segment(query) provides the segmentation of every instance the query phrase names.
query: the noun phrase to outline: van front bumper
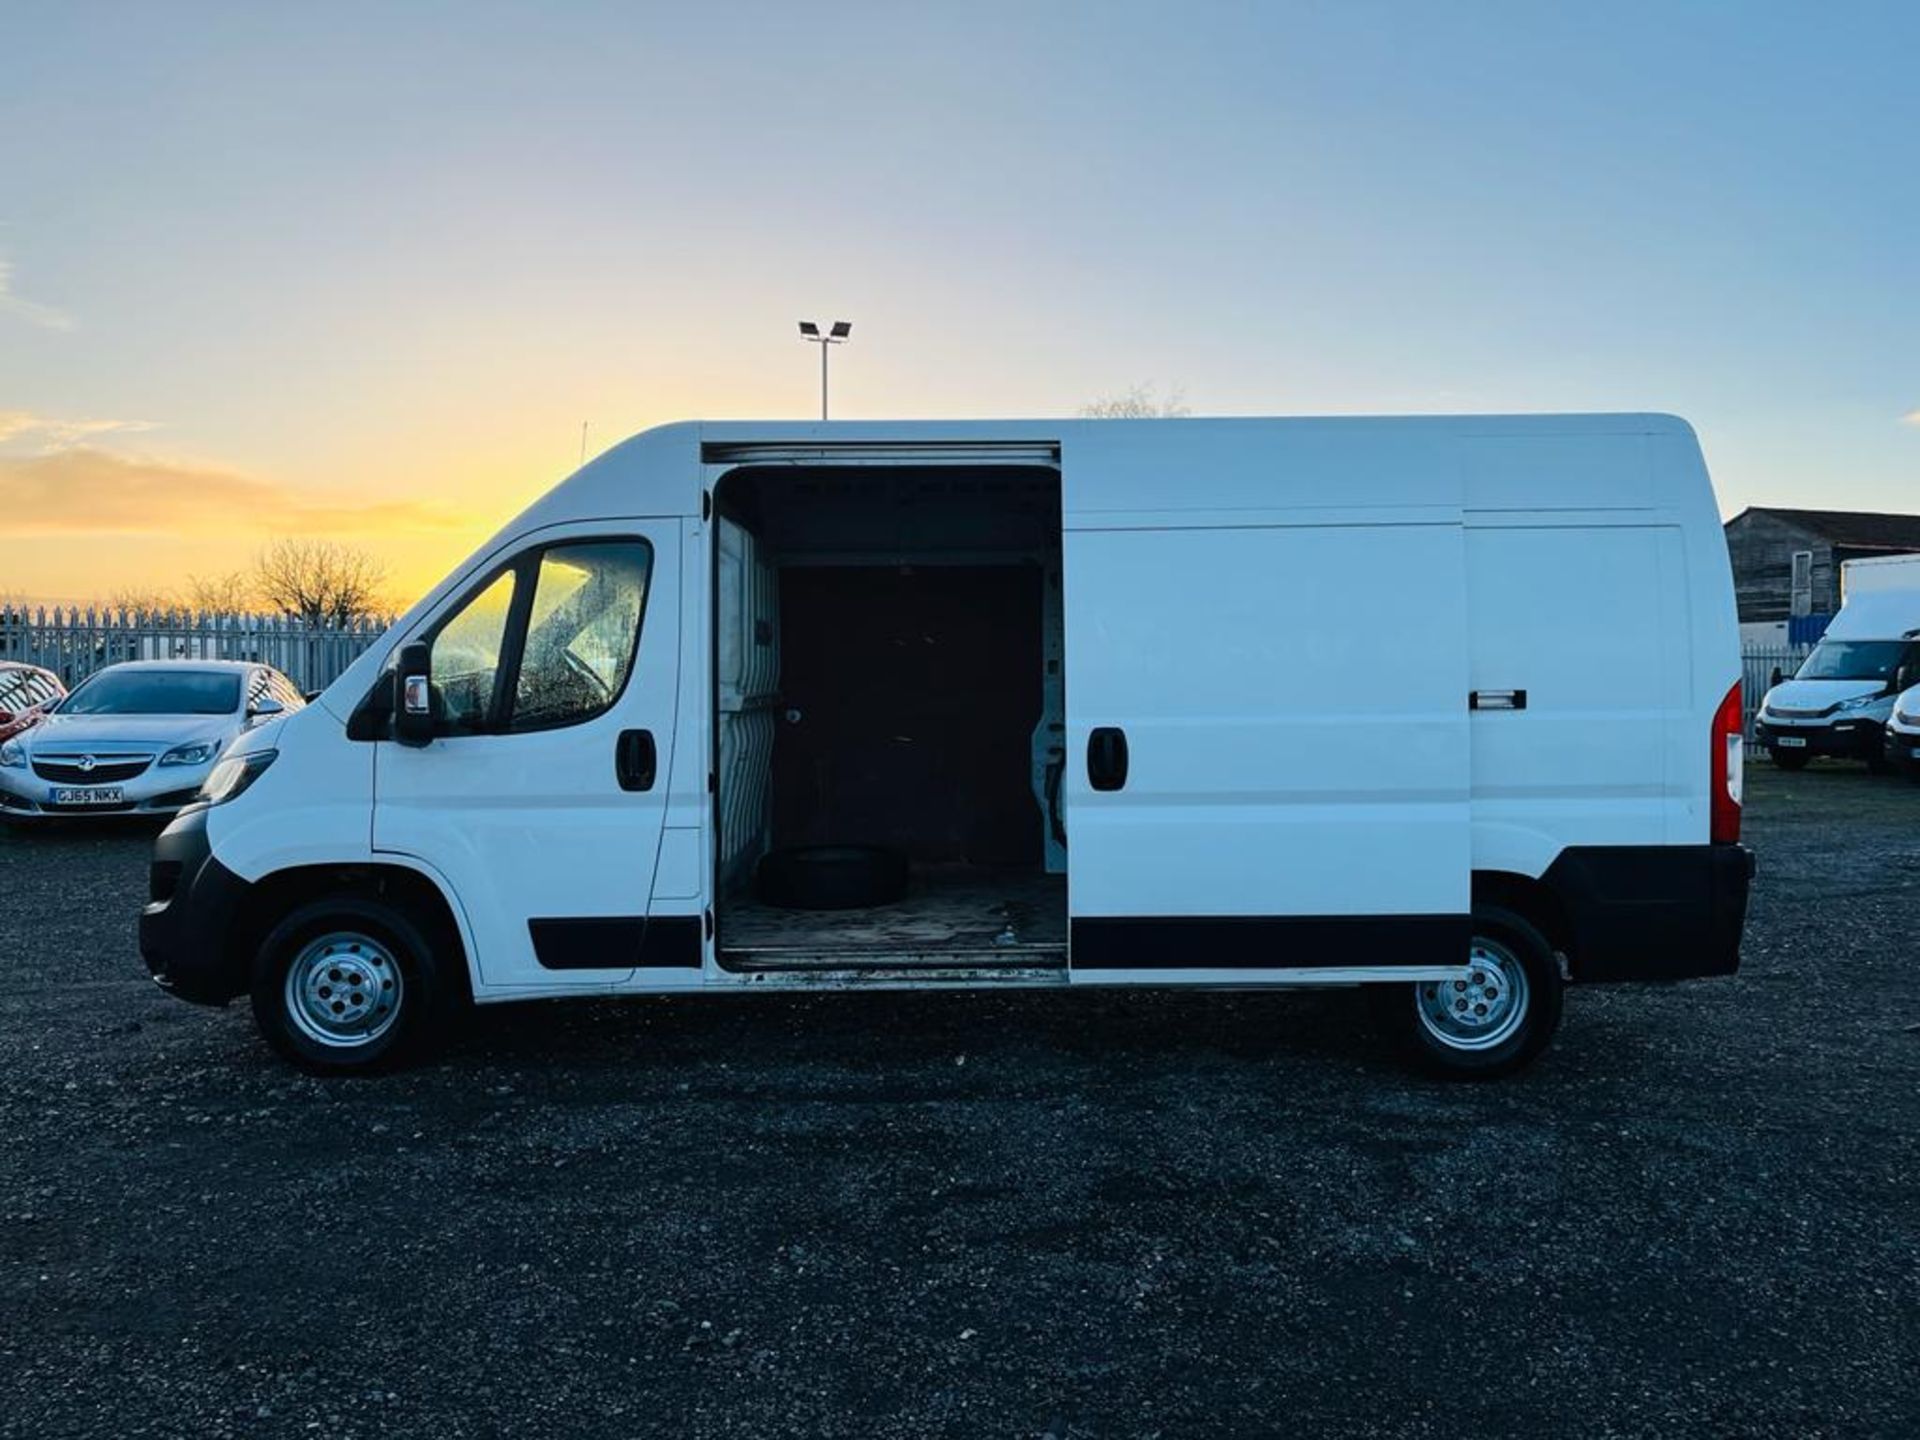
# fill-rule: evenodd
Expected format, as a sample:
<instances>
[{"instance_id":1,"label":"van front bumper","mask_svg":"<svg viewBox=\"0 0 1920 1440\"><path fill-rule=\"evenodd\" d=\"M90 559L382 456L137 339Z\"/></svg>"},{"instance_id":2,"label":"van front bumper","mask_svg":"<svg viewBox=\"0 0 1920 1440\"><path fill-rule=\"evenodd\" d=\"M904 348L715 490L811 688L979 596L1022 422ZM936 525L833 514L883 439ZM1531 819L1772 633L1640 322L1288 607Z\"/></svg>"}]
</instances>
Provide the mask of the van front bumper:
<instances>
[{"instance_id":1,"label":"van front bumper","mask_svg":"<svg viewBox=\"0 0 1920 1440\"><path fill-rule=\"evenodd\" d=\"M153 980L170 993L195 1003L223 1005L248 988L244 967L231 955L227 937L251 886L214 859L206 830L207 805L184 810L157 839L149 871L149 900L139 920L140 951Z\"/></svg>"},{"instance_id":2,"label":"van front bumper","mask_svg":"<svg viewBox=\"0 0 1920 1440\"><path fill-rule=\"evenodd\" d=\"M1542 878L1564 905L1572 977L1579 982L1679 979L1733 974L1739 966L1739 949L1755 862L1753 851L1735 843L1682 846L1578 846L1565 849Z\"/></svg>"},{"instance_id":3,"label":"van front bumper","mask_svg":"<svg viewBox=\"0 0 1920 1440\"><path fill-rule=\"evenodd\" d=\"M1796 726L1769 722L1758 718L1754 728L1755 743L1770 750L1779 748L1788 753L1818 757L1857 759L1876 759L1882 752L1884 725L1879 721L1870 719L1838 720L1828 724ZM1780 746L1781 739L1796 739L1804 741L1803 745Z\"/></svg>"}]
</instances>

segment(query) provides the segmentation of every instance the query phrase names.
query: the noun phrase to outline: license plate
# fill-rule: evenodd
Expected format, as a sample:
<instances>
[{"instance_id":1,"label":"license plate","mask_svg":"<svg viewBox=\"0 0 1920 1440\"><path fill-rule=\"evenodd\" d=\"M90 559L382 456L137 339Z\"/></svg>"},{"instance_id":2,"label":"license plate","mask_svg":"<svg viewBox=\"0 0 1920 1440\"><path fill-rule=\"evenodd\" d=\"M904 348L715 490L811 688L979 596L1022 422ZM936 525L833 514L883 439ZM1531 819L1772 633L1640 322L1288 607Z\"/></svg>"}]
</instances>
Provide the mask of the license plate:
<instances>
[{"instance_id":1,"label":"license plate","mask_svg":"<svg viewBox=\"0 0 1920 1440\"><path fill-rule=\"evenodd\" d=\"M1807 744L1805 737L1786 736L1775 736L1773 743L1782 748L1804 748Z\"/></svg>"},{"instance_id":2,"label":"license plate","mask_svg":"<svg viewBox=\"0 0 1920 1440\"><path fill-rule=\"evenodd\" d=\"M51 792L51 803L58 805L115 805L124 803L122 788L117 786L80 788L54 788Z\"/></svg>"}]
</instances>

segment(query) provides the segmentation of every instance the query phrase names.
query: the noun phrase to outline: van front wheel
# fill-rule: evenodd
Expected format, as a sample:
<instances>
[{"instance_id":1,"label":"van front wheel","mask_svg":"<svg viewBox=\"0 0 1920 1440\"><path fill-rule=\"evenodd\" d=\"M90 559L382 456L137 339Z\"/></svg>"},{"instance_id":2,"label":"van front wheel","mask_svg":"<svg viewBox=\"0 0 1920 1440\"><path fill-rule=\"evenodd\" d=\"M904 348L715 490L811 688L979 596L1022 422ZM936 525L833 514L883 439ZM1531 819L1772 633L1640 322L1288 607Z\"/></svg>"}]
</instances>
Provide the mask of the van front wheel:
<instances>
[{"instance_id":1,"label":"van front wheel","mask_svg":"<svg viewBox=\"0 0 1920 1440\"><path fill-rule=\"evenodd\" d=\"M1550 1042L1560 1022L1564 987L1555 953L1539 931L1521 915L1497 906L1474 907L1469 971L1463 977L1373 988L1371 998L1376 1020L1387 1037L1423 1069L1446 1078L1493 1078L1513 1073L1531 1062Z\"/></svg>"},{"instance_id":2,"label":"van front wheel","mask_svg":"<svg viewBox=\"0 0 1920 1440\"><path fill-rule=\"evenodd\" d=\"M294 909L270 932L256 956L251 985L252 1009L262 1035L280 1055L309 1072L334 1074L361 1073L388 1067L423 1050L444 1030L452 995L421 926L405 911L376 898L354 895L317 900Z\"/></svg>"}]
</instances>

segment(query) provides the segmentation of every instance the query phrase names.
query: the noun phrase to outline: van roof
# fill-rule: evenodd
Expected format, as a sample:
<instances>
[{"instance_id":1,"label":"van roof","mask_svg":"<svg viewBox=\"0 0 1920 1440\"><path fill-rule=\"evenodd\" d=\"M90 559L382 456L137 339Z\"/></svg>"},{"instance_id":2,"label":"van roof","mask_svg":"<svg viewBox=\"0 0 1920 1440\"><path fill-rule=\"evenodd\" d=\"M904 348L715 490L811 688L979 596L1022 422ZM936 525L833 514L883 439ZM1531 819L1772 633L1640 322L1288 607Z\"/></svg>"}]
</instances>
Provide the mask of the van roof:
<instances>
[{"instance_id":1,"label":"van roof","mask_svg":"<svg viewBox=\"0 0 1920 1440\"><path fill-rule=\"evenodd\" d=\"M1381 473L1380 458L1425 439L1473 442L1487 439L1550 440L1589 437L1667 436L1683 439L1697 455L1697 443L1688 422L1673 415L1653 413L1180 418L832 421L746 420L677 422L641 432L607 450L554 487L511 524L511 532L598 515L699 513L703 463L746 463L749 447L767 447L767 464L805 457L812 448L871 450L874 459L885 449L992 446L1057 447L1062 454L1093 453L1136 470L1162 467L1176 456L1186 469L1217 475L1223 468L1237 471L1235 499L1280 477L1262 447L1294 447L1297 453L1339 453L1362 478ZM1619 496L1620 471L1612 467L1589 472L1585 482L1595 493ZM1538 469L1525 463L1509 478L1531 489Z\"/></svg>"}]
</instances>

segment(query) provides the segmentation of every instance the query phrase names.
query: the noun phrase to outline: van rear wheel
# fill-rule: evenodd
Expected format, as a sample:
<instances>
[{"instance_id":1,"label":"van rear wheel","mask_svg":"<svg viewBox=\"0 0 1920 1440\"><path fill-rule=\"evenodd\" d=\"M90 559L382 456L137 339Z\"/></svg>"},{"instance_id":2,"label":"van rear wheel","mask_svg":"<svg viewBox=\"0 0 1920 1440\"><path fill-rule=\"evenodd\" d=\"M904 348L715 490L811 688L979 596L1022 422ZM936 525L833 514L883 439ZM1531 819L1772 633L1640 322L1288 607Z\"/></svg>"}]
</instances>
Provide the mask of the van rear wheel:
<instances>
[{"instance_id":1,"label":"van rear wheel","mask_svg":"<svg viewBox=\"0 0 1920 1440\"><path fill-rule=\"evenodd\" d=\"M297 1066L316 1073L343 1074L372 1072L418 1056L444 1033L456 991L437 962L425 928L410 913L381 899L356 894L312 901L293 910L267 936L256 957L251 984L252 1009L261 1034L276 1051Z\"/></svg>"},{"instance_id":2,"label":"van rear wheel","mask_svg":"<svg viewBox=\"0 0 1920 1440\"><path fill-rule=\"evenodd\" d=\"M1370 997L1377 1023L1390 1041L1421 1068L1444 1078L1489 1079L1510 1074L1529 1064L1552 1039L1561 1018L1564 987L1556 954L1537 928L1520 915L1503 907L1484 905L1474 907L1469 972L1460 978L1375 987Z\"/></svg>"}]
</instances>

